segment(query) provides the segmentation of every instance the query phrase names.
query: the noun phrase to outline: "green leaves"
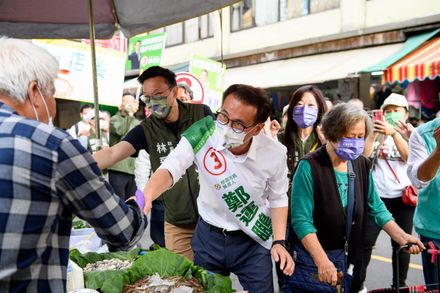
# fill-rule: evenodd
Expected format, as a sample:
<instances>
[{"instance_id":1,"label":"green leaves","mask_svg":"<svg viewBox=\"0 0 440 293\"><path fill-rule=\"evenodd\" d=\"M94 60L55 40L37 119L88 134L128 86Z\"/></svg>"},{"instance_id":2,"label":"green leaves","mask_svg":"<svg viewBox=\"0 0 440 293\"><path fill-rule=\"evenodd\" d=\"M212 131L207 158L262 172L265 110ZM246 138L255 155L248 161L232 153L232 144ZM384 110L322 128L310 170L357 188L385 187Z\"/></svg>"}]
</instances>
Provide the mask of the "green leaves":
<instances>
[{"instance_id":1,"label":"green leaves","mask_svg":"<svg viewBox=\"0 0 440 293\"><path fill-rule=\"evenodd\" d=\"M199 280L206 290L206 292L213 293L228 293L233 292L231 278L216 274L210 273L201 267L194 265L191 261L186 258L161 248L153 251L147 251L144 255L140 256L138 252L142 251L138 248L127 252L101 253L101 254L91 252L83 255L77 250L72 250L69 257L82 268L89 263L93 263L101 260L117 258L124 260L134 260L133 265L128 270L93 272L84 272L85 286L88 288L99 289L104 293L121 293L125 284L130 284L149 275L152 275L157 272L161 277L182 276L188 279L192 276Z\"/></svg>"},{"instance_id":2,"label":"green leaves","mask_svg":"<svg viewBox=\"0 0 440 293\"><path fill-rule=\"evenodd\" d=\"M113 258L124 260L131 260L133 261L139 257L140 248L138 248L128 251L123 251L107 253L99 253L91 252L84 254L82 254L76 249L71 250L70 255L70 259L76 263L76 264L82 268L86 266L86 265L90 263L94 263L101 260L108 259L115 259Z\"/></svg>"}]
</instances>

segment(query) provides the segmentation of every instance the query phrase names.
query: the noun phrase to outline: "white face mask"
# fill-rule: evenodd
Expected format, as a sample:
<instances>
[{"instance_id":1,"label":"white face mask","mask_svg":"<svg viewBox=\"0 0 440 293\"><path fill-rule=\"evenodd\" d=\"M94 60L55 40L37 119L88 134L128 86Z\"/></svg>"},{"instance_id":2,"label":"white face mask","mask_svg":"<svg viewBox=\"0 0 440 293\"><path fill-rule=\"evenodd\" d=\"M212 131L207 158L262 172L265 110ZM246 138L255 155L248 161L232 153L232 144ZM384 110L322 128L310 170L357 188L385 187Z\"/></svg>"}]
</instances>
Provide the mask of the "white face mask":
<instances>
[{"instance_id":1,"label":"white face mask","mask_svg":"<svg viewBox=\"0 0 440 293\"><path fill-rule=\"evenodd\" d=\"M37 86L37 89L43 102L46 112L48 118L48 122L47 124L52 127L54 127L52 115L51 117L50 115L47 104L39 88ZM39 118L38 114L33 103L32 99L29 97L33 110L35 114L37 122L38 121L40 121Z\"/></svg>"},{"instance_id":2,"label":"white face mask","mask_svg":"<svg viewBox=\"0 0 440 293\"><path fill-rule=\"evenodd\" d=\"M247 133L246 132L238 133L234 132L232 128L226 125L223 125L217 122L216 124L218 129L219 129L220 134L223 136L224 140L223 146L228 149L237 147L244 144L245 142L244 140Z\"/></svg>"}]
</instances>

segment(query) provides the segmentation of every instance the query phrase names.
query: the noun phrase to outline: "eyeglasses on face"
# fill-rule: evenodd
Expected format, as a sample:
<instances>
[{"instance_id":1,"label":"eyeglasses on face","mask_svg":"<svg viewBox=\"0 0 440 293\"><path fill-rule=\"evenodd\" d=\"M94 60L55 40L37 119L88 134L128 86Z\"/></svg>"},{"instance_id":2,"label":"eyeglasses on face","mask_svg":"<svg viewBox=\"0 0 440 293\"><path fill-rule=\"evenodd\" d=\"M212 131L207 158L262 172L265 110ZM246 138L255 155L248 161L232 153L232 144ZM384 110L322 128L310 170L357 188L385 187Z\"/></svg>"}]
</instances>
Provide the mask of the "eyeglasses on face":
<instances>
[{"instance_id":1,"label":"eyeglasses on face","mask_svg":"<svg viewBox=\"0 0 440 293\"><path fill-rule=\"evenodd\" d=\"M145 95L145 94L139 98L146 104L150 104L153 101L159 101L165 98L163 97L166 97L167 98L170 94L173 87L168 87L168 88L161 92L157 93L153 95Z\"/></svg>"},{"instance_id":2,"label":"eyeglasses on face","mask_svg":"<svg viewBox=\"0 0 440 293\"><path fill-rule=\"evenodd\" d=\"M228 125L230 121L231 123L231 127L234 132L238 134L242 133L247 129L255 126L255 124L249 126L245 126L241 121L235 120L231 120L228 115L220 110L216 112L217 120L221 125Z\"/></svg>"}]
</instances>

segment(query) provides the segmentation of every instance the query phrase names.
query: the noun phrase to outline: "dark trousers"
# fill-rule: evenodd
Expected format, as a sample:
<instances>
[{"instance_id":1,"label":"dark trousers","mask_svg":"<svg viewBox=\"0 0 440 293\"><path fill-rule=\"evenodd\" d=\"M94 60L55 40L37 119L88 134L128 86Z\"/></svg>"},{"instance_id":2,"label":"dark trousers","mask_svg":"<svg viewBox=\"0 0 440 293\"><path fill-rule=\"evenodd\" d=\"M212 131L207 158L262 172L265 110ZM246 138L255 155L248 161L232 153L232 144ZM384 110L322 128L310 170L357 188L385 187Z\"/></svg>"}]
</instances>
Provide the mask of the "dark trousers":
<instances>
[{"instance_id":1,"label":"dark trousers","mask_svg":"<svg viewBox=\"0 0 440 293\"><path fill-rule=\"evenodd\" d=\"M115 193L124 201L130 197L135 195L135 193L137 189L134 175L122 172L111 170L108 171L109 177L109 182L112 187L113 188Z\"/></svg>"},{"instance_id":2,"label":"dark trousers","mask_svg":"<svg viewBox=\"0 0 440 293\"><path fill-rule=\"evenodd\" d=\"M236 274L243 288L251 293L270 293L274 292L273 286L271 254L269 250L263 247L243 232L238 234L227 236L220 232L213 230L204 220L199 220L191 243L194 254L194 263L212 272L221 274L227 276L231 273Z\"/></svg>"},{"instance_id":3,"label":"dark trousers","mask_svg":"<svg viewBox=\"0 0 440 293\"><path fill-rule=\"evenodd\" d=\"M372 250L379 235L380 231L372 221L368 219L366 230L364 234L364 245L362 258L355 266L353 274L353 287L362 289L366 276L367 268L371 258ZM386 207L390 212L399 226L407 233L411 234L413 226L413 218L415 207L404 205L401 196L397 198L381 198L383 201ZM410 255L402 251L399 256L399 287L405 286L405 282L407 277L410 259ZM392 286L395 287L397 282L396 265L397 260L396 256L396 252L399 248L399 244L391 239L392 249L392 267L393 275Z\"/></svg>"},{"instance_id":4,"label":"dark trousers","mask_svg":"<svg viewBox=\"0 0 440 293\"><path fill-rule=\"evenodd\" d=\"M422 260L424 277L425 283L429 289L435 289L439 288L440 279L439 278L439 265L440 259L438 255L434 264L431 260L432 255L427 252L425 249L422 253ZM436 239L420 235L420 241L425 242L433 241L436 247L440 249L440 239ZM430 247L425 247L428 249Z\"/></svg>"},{"instance_id":5,"label":"dark trousers","mask_svg":"<svg viewBox=\"0 0 440 293\"><path fill-rule=\"evenodd\" d=\"M162 247L165 247L164 230L164 209L163 202L161 199L157 199L152 202L152 207L150 215L150 236L153 242L157 244Z\"/></svg>"}]
</instances>

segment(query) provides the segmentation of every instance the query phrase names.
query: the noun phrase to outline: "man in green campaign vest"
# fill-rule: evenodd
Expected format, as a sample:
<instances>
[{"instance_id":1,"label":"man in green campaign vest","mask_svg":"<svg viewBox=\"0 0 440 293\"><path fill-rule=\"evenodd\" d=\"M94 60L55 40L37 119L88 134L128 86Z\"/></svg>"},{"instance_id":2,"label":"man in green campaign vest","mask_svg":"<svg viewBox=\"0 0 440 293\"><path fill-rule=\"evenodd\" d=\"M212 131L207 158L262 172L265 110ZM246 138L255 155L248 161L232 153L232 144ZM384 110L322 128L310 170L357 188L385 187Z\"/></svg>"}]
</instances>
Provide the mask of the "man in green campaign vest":
<instances>
[{"instance_id":1,"label":"man in green campaign vest","mask_svg":"<svg viewBox=\"0 0 440 293\"><path fill-rule=\"evenodd\" d=\"M94 157L101 169L108 168L117 162L130 156L137 156L139 150L144 149L149 153L152 170L155 171L176 146L183 132L189 128L192 124L206 116L213 116L211 111L206 105L183 103L176 99L177 93L177 87L175 75L172 71L158 66L153 66L144 71L137 80L143 85L144 101L151 111L153 115L143 120L140 125L135 127L117 144L107 149L97 152ZM170 250L192 259L192 252L190 242L198 219L197 202L197 197L199 193L199 186L197 173L194 165L189 167L180 180L170 189L165 192L162 197L165 213L165 246ZM152 210L151 235L154 242L159 243L157 232L153 229L161 229L154 222L155 215Z\"/></svg>"},{"instance_id":2,"label":"man in green campaign vest","mask_svg":"<svg viewBox=\"0 0 440 293\"><path fill-rule=\"evenodd\" d=\"M418 201L414 217L414 226L416 231L419 235L422 242L433 241L436 246L440 248L440 217L439 217L440 203L440 117L436 119L420 126L415 129L411 135L409 142L408 173L409 178L414 186L419 189ZM427 254L426 250L422 252L422 257L424 276L426 284L436 284L440 283L437 262L431 264L431 254Z\"/></svg>"},{"instance_id":3,"label":"man in green campaign vest","mask_svg":"<svg viewBox=\"0 0 440 293\"><path fill-rule=\"evenodd\" d=\"M271 112L271 104L265 92L261 89L245 85L232 85L224 92L222 109L217 112L217 120L207 117L195 123L184 133L179 143L152 177L144 190L145 200L145 213L150 209L152 200L179 182L179 178L195 163L199 172L200 191L198 203L200 217L191 243L194 254L194 263L210 271L227 275L235 273L244 289L250 292L273 292L272 267L271 255L284 274L291 275L294 267L292 258L287 250L287 244L285 240L288 203L287 193L288 183L287 178L286 149L283 145L261 132ZM180 194L175 194L175 200L179 200Z\"/></svg>"}]
</instances>

